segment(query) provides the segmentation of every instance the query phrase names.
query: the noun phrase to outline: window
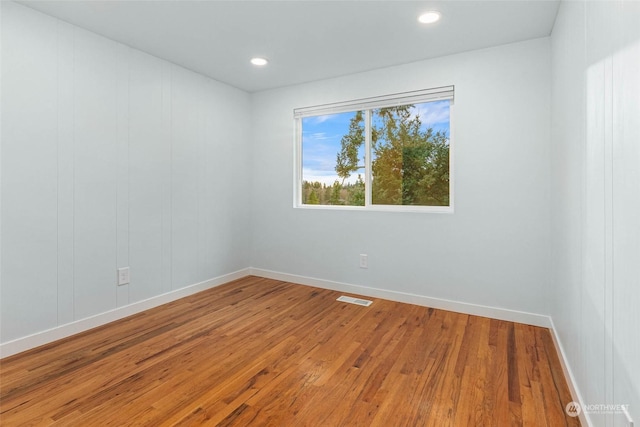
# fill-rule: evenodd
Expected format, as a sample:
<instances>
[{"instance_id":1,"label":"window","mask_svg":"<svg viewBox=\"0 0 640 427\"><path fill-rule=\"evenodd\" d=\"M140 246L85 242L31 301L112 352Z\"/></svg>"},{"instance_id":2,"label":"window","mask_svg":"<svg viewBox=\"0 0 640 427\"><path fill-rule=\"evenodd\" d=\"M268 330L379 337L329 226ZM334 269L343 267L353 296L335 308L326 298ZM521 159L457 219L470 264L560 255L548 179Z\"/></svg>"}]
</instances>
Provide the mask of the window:
<instances>
[{"instance_id":1,"label":"window","mask_svg":"<svg viewBox=\"0 0 640 427\"><path fill-rule=\"evenodd\" d=\"M453 86L298 109L294 111L297 132L296 141L297 156L295 207L387 210L408 210L442 212L453 212L451 153L451 113L453 101Z\"/></svg>"}]
</instances>

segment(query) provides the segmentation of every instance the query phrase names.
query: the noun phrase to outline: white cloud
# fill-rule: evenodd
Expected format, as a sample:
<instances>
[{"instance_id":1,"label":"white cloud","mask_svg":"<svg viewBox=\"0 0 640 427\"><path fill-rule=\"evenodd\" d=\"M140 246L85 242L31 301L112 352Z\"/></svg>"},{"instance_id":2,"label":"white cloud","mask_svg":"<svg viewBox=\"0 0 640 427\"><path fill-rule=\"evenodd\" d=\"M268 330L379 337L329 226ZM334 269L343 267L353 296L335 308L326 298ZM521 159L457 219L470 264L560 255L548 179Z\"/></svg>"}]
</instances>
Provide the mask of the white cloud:
<instances>
[{"instance_id":1,"label":"white cloud","mask_svg":"<svg viewBox=\"0 0 640 427\"><path fill-rule=\"evenodd\" d=\"M317 116L313 117L314 122L317 124L319 124L329 120L333 118L338 116L338 114L328 114L330 115L325 115Z\"/></svg>"},{"instance_id":2,"label":"white cloud","mask_svg":"<svg viewBox=\"0 0 640 427\"><path fill-rule=\"evenodd\" d=\"M332 138L332 136L328 136L326 132L317 132L309 135L308 134L308 138L315 140L324 140Z\"/></svg>"},{"instance_id":3,"label":"white cloud","mask_svg":"<svg viewBox=\"0 0 640 427\"><path fill-rule=\"evenodd\" d=\"M449 122L450 118L449 107L449 102L431 102L433 103L417 104L412 110L413 115L419 115L421 122L428 127L434 125Z\"/></svg>"}]
</instances>

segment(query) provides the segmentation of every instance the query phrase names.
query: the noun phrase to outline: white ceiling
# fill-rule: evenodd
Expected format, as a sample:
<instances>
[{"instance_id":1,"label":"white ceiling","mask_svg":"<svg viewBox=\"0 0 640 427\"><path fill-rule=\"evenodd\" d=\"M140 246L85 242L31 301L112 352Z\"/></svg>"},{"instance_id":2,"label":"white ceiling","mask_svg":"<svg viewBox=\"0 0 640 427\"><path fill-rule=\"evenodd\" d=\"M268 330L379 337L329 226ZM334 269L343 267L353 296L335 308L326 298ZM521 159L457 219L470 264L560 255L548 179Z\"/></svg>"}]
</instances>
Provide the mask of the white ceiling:
<instances>
[{"instance_id":1,"label":"white ceiling","mask_svg":"<svg viewBox=\"0 0 640 427\"><path fill-rule=\"evenodd\" d=\"M268 1L193 1L189 0L157 1L112 0L108 1L38 1L27 0L19 2L30 7L247 91L251 92L338 76L482 48L547 36L551 33L560 0L462 1ZM442 20L433 26L420 25L416 20L421 12L434 9L442 13ZM270 63L266 68L256 68L248 63L252 56L269 57Z\"/></svg>"}]
</instances>

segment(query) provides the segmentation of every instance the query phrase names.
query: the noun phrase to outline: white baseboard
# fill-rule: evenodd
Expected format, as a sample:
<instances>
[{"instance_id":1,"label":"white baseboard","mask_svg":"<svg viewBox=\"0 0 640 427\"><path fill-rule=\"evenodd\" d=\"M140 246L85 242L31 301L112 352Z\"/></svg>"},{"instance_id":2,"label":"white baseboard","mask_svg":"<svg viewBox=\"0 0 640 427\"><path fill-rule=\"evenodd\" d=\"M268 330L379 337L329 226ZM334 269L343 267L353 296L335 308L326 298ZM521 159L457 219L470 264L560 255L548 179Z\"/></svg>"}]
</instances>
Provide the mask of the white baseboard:
<instances>
[{"instance_id":1,"label":"white baseboard","mask_svg":"<svg viewBox=\"0 0 640 427\"><path fill-rule=\"evenodd\" d=\"M407 293L302 276L256 268L246 268L214 278L109 311L11 341L0 344L0 358L10 356L126 317L234 280L251 275L359 295L413 304L469 314L549 328L566 378L574 401L582 402L572 371L551 317L538 314L467 303ZM579 416L582 425L591 427L592 423L587 414L581 412Z\"/></svg>"},{"instance_id":2,"label":"white baseboard","mask_svg":"<svg viewBox=\"0 0 640 427\"><path fill-rule=\"evenodd\" d=\"M563 371L565 379L566 379L573 399L573 401L583 404L583 401L580 393L576 385L577 383L570 367L567 356L562 345L561 341L556 329L552 318L550 318L551 326L549 327L553 341L557 351ZM588 415L582 410L578 416L582 426L588 427L593 425Z\"/></svg>"},{"instance_id":3,"label":"white baseboard","mask_svg":"<svg viewBox=\"0 0 640 427\"><path fill-rule=\"evenodd\" d=\"M543 327L550 329L551 335L555 346L573 399L577 402L582 402L581 396L576 386L576 382L568 363L567 358L551 317L538 314L473 304L400 292L319 279L255 268L250 268L250 274L257 276L294 283L376 298L380 298L463 313ZM587 414L581 411L579 418L582 425L588 427L593 425Z\"/></svg>"},{"instance_id":4,"label":"white baseboard","mask_svg":"<svg viewBox=\"0 0 640 427\"><path fill-rule=\"evenodd\" d=\"M159 295L99 314L62 325L24 337L0 344L0 359L9 356L97 327L158 306L196 293L246 276L250 274L250 268L240 270L172 291Z\"/></svg>"},{"instance_id":5,"label":"white baseboard","mask_svg":"<svg viewBox=\"0 0 640 427\"><path fill-rule=\"evenodd\" d=\"M575 380L562 345L551 317L538 314L493 307L449 300L395 291L320 279L256 268L246 268L128 305L11 341L0 344L0 358L7 357L123 318L231 281L250 275L279 280L375 298L380 298L474 315L550 328L553 341L559 354L560 361L574 401L582 402ZM579 417L583 426L591 426L590 418L582 411Z\"/></svg>"},{"instance_id":6,"label":"white baseboard","mask_svg":"<svg viewBox=\"0 0 640 427\"><path fill-rule=\"evenodd\" d=\"M500 308L486 306L437 298L389 290L350 284L302 276L256 268L250 268L250 274L261 277L285 281L293 283L328 289L365 296L381 298L390 300L463 313L543 327L551 328L552 324L549 316Z\"/></svg>"}]
</instances>

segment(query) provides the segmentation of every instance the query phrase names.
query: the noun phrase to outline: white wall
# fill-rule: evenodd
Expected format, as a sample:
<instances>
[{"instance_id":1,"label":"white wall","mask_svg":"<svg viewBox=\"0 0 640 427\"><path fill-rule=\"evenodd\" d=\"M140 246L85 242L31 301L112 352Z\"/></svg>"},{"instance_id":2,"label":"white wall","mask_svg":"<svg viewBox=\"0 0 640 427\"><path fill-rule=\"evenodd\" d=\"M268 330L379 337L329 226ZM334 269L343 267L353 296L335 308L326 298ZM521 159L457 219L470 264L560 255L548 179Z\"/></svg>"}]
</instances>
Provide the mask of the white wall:
<instances>
[{"instance_id":1,"label":"white wall","mask_svg":"<svg viewBox=\"0 0 640 427\"><path fill-rule=\"evenodd\" d=\"M549 40L545 38L255 94L253 98L253 189L252 206L253 244L252 267L376 288L541 314L548 314L549 274L549 197L550 79ZM453 115L455 178L455 214L437 214L293 209L293 108L454 84L455 88L455 108ZM369 269L358 268L359 253L369 254Z\"/></svg>"},{"instance_id":2,"label":"white wall","mask_svg":"<svg viewBox=\"0 0 640 427\"><path fill-rule=\"evenodd\" d=\"M3 343L248 267L249 263L249 171L247 163L250 98L248 94L11 2L2 2L2 119L1 208L2 234L0 339ZM131 266L131 284L116 287L116 267Z\"/></svg>"},{"instance_id":3,"label":"white wall","mask_svg":"<svg viewBox=\"0 0 640 427\"><path fill-rule=\"evenodd\" d=\"M629 404L631 413L636 422L640 421L640 310L640 153L640 2L562 2L552 37L552 204L552 286L554 290L551 310L555 326L584 404ZM591 413L592 425L625 426L623 414L608 415Z\"/></svg>"},{"instance_id":4,"label":"white wall","mask_svg":"<svg viewBox=\"0 0 640 427\"><path fill-rule=\"evenodd\" d=\"M552 39L540 39L250 95L13 3L2 2L2 78L0 339L2 343L143 300L248 266L381 289L542 314L551 314L583 404L628 403L635 419L640 421L640 342L637 331L640 320L640 30L640 2L562 2ZM293 108L311 105L455 83L455 214L432 214L307 210L293 209ZM115 269L130 264L133 282L127 286L115 287ZM624 426L621 415L589 415L595 425ZM370 269L358 269L359 253L369 253Z\"/></svg>"}]
</instances>

